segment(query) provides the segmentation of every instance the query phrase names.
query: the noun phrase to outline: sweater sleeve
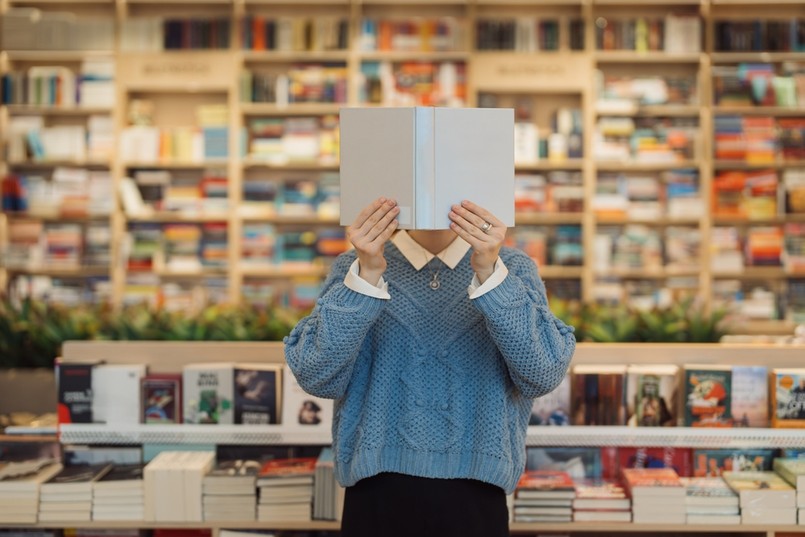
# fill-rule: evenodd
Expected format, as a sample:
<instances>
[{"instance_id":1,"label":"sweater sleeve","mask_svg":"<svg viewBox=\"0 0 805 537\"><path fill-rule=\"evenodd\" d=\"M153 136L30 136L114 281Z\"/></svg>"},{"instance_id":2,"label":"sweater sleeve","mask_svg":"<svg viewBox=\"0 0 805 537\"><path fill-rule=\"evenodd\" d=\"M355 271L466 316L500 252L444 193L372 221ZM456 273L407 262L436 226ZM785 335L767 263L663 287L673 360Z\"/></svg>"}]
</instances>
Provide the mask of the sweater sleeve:
<instances>
[{"instance_id":1,"label":"sweater sleeve","mask_svg":"<svg viewBox=\"0 0 805 537\"><path fill-rule=\"evenodd\" d=\"M553 315L548 306L545 287L532 260L516 252L505 260L510 272L501 284L472 301L485 317L486 324L507 365L512 381L525 396L533 398L549 393L559 385L566 373L575 349L576 340L573 334L574 328L567 325Z\"/></svg>"},{"instance_id":2,"label":"sweater sleeve","mask_svg":"<svg viewBox=\"0 0 805 537\"><path fill-rule=\"evenodd\" d=\"M310 314L299 322L285 339L285 359L300 385L306 392L319 397L337 399L343 396L351 379L353 368L368 332L381 313L387 301L355 292L344 285L344 279L350 265L354 259L354 255L344 254L337 259L328 275L316 304Z\"/></svg>"}]
</instances>

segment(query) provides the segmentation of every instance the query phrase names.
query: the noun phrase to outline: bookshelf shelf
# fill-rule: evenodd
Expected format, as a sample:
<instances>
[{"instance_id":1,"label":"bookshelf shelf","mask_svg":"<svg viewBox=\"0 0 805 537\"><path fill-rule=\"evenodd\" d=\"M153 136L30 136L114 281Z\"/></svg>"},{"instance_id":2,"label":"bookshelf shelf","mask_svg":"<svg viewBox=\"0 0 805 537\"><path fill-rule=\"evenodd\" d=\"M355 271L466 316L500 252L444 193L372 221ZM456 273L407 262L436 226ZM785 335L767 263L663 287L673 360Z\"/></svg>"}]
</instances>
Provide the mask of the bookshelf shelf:
<instances>
[{"instance_id":1,"label":"bookshelf shelf","mask_svg":"<svg viewBox=\"0 0 805 537\"><path fill-rule=\"evenodd\" d=\"M114 51L50 51L28 50L9 50L4 52L10 61L50 62L78 62L87 59L106 57L114 57Z\"/></svg>"},{"instance_id":2,"label":"bookshelf shelf","mask_svg":"<svg viewBox=\"0 0 805 537\"><path fill-rule=\"evenodd\" d=\"M638 63L642 64L646 63L657 64L696 64L700 63L702 59L702 55L697 53L687 54L674 54L662 52L650 52L622 51L596 51L594 58L598 63Z\"/></svg>"},{"instance_id":3,"label":"bookshelf shelf","mask_svg":"<svg viewBox=\"0 0 805 537\"><path fill-rule=\"evenodd\" d=\"M261 222L270 223L278 225L295 225L318 226L325 226L329 225L340 226L340 219L337 217L319 217L315 215L294 216L282 215L266 215L264 216L244 216L240 218L244 222Z\"/></svg>"},{"instance_id":4,"label":"bookshelf shelf","mask_svg":"<svg viewBox=\"0 0 805 537\"><path fill-rule=\"evenodd\" d=\"M183 169L198 169L210 167L223 167L228 166L229 161L226 159L211 159L213 160L195 161L189 161L181 162L175 161L171 162L167 161L141 162L124 162L122 167L130 169L137 168L160 169L182 170Z\"/></svg>"},{"instance_id":5,"label":"bookshelf shelf","mask_svg":"<svg viewBox=\"0 0 805 537\"><path fill-rule=\"evenodd\" d=\"M279 63L292 62L346 62L350 57L350 52L341 50L331 51L274 51L252 50L241 50L245 62L275 62Z\"/></svg>"},{"instance_id":6,"label":"bookshelf shelf","mask_svg":"<svg viewBox=\"0 0 805 537\"><path fill-rule=\"evenodd\" d=\"M550 161L546 160L528 164L522 163L515 164L515 172L546 171L571 170L581 170L583 167L583 161L580 159L568 159L570 160L558 161Z\"/></svg>"},{"instance_id":7,"label":"bookshelf shelf","mask_svg":"<svg viewBox=\"0 0 805 537\"><path fill-rule=\"evenodd\" d=\"M85 223L98 222L105 222L109 220L112 215L88 215L84 216L74 215L48 214L11 213L6 214L10 221L30 221L55 222Z\"/></svg>"},{"instance_id":8,"label":"bookshelf shelf","mask_svg":"<svg viewBox=\"0 0 805 537\"><path fill-rule=\"evenodd\" d=\"M160 213L146 216L127 216L126 219L129 222L144 223L180 223L189 222L193 223L216 222L223 222L227 221L229 217L228 213L208 214L195 214Z\"/></svg>"},{"instance_id":9,"label":"bookshelf shelf","mask_svg":"<svg viewBox=\"0 0 805 537\"><path fill-rule=\"evenodd\" d=\"M805 117L805 108L801 107L774 107L770 106L766 107L760 106L716 106L712 109L715 115L741 115L787 117Z\"/></svg>"},{"instance_id":10,"label":"bookshelf shelf","mask_svg":"<svg viewBox=\"0 0 805 537\"><path fill-rule=\"evenodd\" d=\"M204 268L200 270L178 271L180 270L156 270L152 273L164 279L181 279L214 278L223 277L227 274L224 268L220 269Z\"/></svg>"},{"instance_id":11,"label":"bookshelf shelf","mask_svg":"<svg viewBox=\"0 0 805 537\"><path fill-rule=\"evenodd\" d=\"M688 226L699 225L700 220L691 218L684 219L676 218L642 219L625 218L596 217L596 225L608 226L606 225L619 225L638 224L648 226L664 227L673 226Z\"/></svg>"},{"instance_id":12,"label":"bookshelf shelf","mask_svg":"<svg viewBox=\"0 0 805 537\"><path fill-rule=\"evenodd\" d=\"M713 271L712 276L717 279L732 279L755 280L780 279L805 276L805 274L798 275L793 273L787 273L784 268L779 267L746 267L740 272L731 272Z\"/></svg>"},{"instance_id":13,"label":"bookshelf shelf","mask_svg":"<svg viewBox=\"0 0 805 537\"><path fill-rule=\"evenodd\" d=\"M583 220L583 213L526 213L520 212L515 215L516 226L525 225L551 225L574 224L581 224Z\"/></svg>"},{"instance_id":14,"label":"bookshelf shelf","mask_svg":"<svg viewBox=\"0 0 805 537\"><path fill-rule=\"evenodd\" d=\"M74 116L105 115L111 114L113 110L109 108L95 107L86 107L76 106L70 107L48 106L7 105L5 105L10 115L31 115L54 116Z\"/></svg>"},{"instance_id":15,"label":"bookshelf shelf","mask_svg":"<svg viewBox=\"0 0 805 537\"><path fill-rule=\"evenodd\" d=\"M241 103L240 107L243 114L247 116L256 115L294 116L295 115L323 115L338 114L342 107L349 106L345 103L325 103L317 104L309 103L290 104L287 106L280 106L275 104L263 103Z\"/></svg>"},{"instance_id":16,"label":"bookshelf shelf","mask_svg":"<svg viewBox=\"0 0 805 537\"><path fill-rule=\"evenodd\" d=\"M805 167L805 160L779 160L767 163L752 163L741 161L736 161L716 160L713 164L714 169L725 169L748 170L767 169L771 168L780 169L798 168Z\"/></svg>"},{"instance_id":17,"label":"bookshelf shelf","mask_svg":"<svg viewBox=\"0 0 805 537\"><path fill-rule=\"evenodd\" d=\"M470 55L468 52L456 51L431 52L425 51L387 51L369 52L365 51L358 53L358 58L362 61L424 61L464 61L468 60Z\"/></svg>"},{"instance_id":18,"label":"bookshelf shelf","mask_svg":"<svg viewBox=\"0 0 805 537\"><path fill-rule=\"evenodd\" d=\"M99 277L109 276L109 267L102 266L100 267L59 268L53 267L5 267L9 272L28 275L70 278Z\"/></svg>"},{"instance_id":19,"label":"bookshelf shelf","mask_svg":"<svg viewBox=\"0 0 805 537\"><path fill-rule=\"evenodd\" d=\"M17 161L8 161L8 165L13 168L43 169L67 166L82 167L109 168L111 165L110 161L104 160L57 160L52 160Z\"/></svg>"},{"instance_id":20,"label":"bookshelf shelf","mask_svg":"<svg viewBox=\"0 0 805 537\"><path fill-rule=\"evenodd\" d=\"M605 273L595 272L596 276L600 277L604 276L611 277L629 279L664 279L672 277L685 277L698 276L701 270L689 269L672 269L668 268L658 269L615 269L608 269Z\"/></svg>"},{"instance_id":21,"label":"bookshelf shelf","mask_svg":"<svg viewBox=\"0 0 805 537\"><path fill-rule=\"evenodd\" d=\"M785 215L765 218L753 219L717 216L713 218L713 223L716 225L730 225L746 227L761 225L766 225L783 224L787 222L805 222L805 214L789 214Z\"/></svg>"},{"instance_id":22,"label":"bookshelf shelf","mask_svg":"<svg viewBox=\"0 0 805 537\"><path fill-rule=\"evenodd\" d=\"M607 161L600 161L595 164L598 171L617 172L625 171L642 172L671 171L671 170L699 168L699 161L690 161L650 163L633 162Z\"/></svg>"},{"instance_id":23,"label":"bookshelf shelf","mask_svg":"<svg viewBox=\"0 0 805 537\"><path fill-rule=\"evenodd\" d=\"M303 162L279 164L252 158L246 158L243 162L243 167L247 169L252 168L267 168L285 171L339 171L339 164L323 164L312 162Z\"/></svg>"},{"instance_id":24,"label":"bookshelf shelf","mask_svg":"<svg viewBox=\"0 0 805 537\"><path fill-rule=\"evenodd\" d=\"M652 105L650 106L641 106L632 112L614 112L603 110L596 110L596 115L601 116L645 117L698 117L701 112L701 107L694 105Z\"/></svg>"},{"instance_id":25,"label":"bookshelf shelf","mask_svg":"<svg viewBox=\"0 0 805 537\"><path fill-rule=\"evenodd\" d=\"M321 277L327 274L327 267L319 266L309 266L301 267L277 265L271 266L250 266L246 265L241 268L242 275L249 277L274 278L294 278Z\"/></svg>"},{"instance_id":26,"label":"bookshelf shelf","mask_svg":"<svg viewBox=\"0 0 805 537\"><path fill-rule=\"evenodd\" d=\"M583 278L584 268L580 266L560 266L544 265L539 268L539 273L542 278L554 279L565 278L572 279Z\"/></svg>"},{"instance_id":27,"label":"bookshelf shelf","mask_svg":"<svg viewBox=\"0 0 805 537\"><path fill-rule=\"evenodd\" d=\"M776 63L790 61L801 61L805 60L805 52L715 52L710 55L711 63L738 63L749 62Z\"/></svg>"}]
</instances>

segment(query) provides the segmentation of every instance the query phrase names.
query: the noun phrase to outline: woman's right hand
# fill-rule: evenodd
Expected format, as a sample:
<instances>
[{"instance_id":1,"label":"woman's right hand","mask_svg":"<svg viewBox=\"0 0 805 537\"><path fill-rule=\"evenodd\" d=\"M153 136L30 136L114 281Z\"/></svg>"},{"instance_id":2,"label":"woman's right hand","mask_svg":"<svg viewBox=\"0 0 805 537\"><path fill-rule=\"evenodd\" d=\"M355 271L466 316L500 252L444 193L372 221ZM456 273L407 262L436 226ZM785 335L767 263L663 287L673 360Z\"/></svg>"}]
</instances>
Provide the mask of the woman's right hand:
<instances>
[{"instance_id":1,"label":"woman's right hand","mask_svg":"<svg viewBox=\"0 0 805 537\"><path fill-rule=\"evenodd\" d=\"M365 280L373 285L377 284L386 268L386 261L384 255L384 245L396 229L398 224L397 217L399 210L395 201L381 197L362 210L355 220L347 229L346 233L348 239L355 249L359 263L360 276Z\"/></svg>"}]
</instances>

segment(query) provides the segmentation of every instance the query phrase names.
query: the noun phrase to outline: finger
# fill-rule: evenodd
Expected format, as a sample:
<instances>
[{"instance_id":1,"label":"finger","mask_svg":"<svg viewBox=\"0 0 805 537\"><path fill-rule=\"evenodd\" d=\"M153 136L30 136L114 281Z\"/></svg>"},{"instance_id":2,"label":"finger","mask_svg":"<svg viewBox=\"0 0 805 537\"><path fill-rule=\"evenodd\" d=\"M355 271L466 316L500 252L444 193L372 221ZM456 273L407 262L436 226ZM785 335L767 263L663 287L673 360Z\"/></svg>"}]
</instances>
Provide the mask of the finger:
<instances>
[{"instance_id":1,"label":"finger","mask_svg":"<svg viewBox=\"0 0 805 537\"><path fill-rule=\"evenodd\" d=\"M501 227L506 227L506 225L493 214L484 208L468 200L462 200L461 206L476 215L484 221L490 223L494 226Z\"/></svg>"},{"instance_id":2,"label":"finger","mask_svg":"<svg viewBox=\"0 0 805 537\"><path fill-rule=\"evenodd\" d=\"M473 213L464 207L460 205L452 205L452 211L477 228L482 229L482 227L486 222L483 218Z\"/></svg>"},{"instance_id":3,"label":"finger","mask_svg":"<svg viewBox=\"0 0 805 537\"><path fill-rule=\"evenodd\" d=\"M387 199L372 213L371 213L358 229L359 234L365 235L391 210L396 207L396 201Z\"/></svg>"},{"instance_id":4,"label":"finger","mask_svg":"<svg viewBox=\"0 0 805 537\"><path fill-rule=\"evenodd\" d=\"M451 229L460 237L470 244L473 250L476 250L483 246L483 242L461 226L453 220L450 225Z\"/></svg>"},{"instance_id":5,"label":"finger","mask_svg":"<svg viewBox=\"0 0 805 537\"><path fill-rule=\"evenodd\" d=\"M481 223L477 225L460 214L455 211L451 211L449 215L450 219L461 228L461 229L481 243L490 242L492 238L488 233L483 231L480 227ZM472 218L477 219L477 217L473 217Z\"/></svg>"},{"instance_id":6,"label":"finger","mask_svg":"<svg viewBox=\"0 0 805 537\"><path fill-rule=\"evenodd\" d=\"M370 242L375 240L385 232L391 224L397 222L396 218L399 212L399 207L394 206L390 209L376 224L369 229L365 235L365 238Z\"/></svg>"},{"instance_id":7,"label":"finger","mask_svg":"<svg viewBox=\"0 0 805 537\"><path fill-rule=\"evenodd\" d=\"M376 238L374 242L381 244L385 244L386 240L387 242L396 229L398 225L398 220L392 219L386 227Z\"/></svg>"},{"instance_id":8,"label":"finger","mask_svg":"<svg viewBox=\"0 0 805 537\"><path fill-rule=\"evenodd\" d=\"M365 223L367 219L379 209L387 201L385 197L380 197L364 208L358 215L353 222L352 226L356 229L358 229Z\"/></svg>"}]
</instances>

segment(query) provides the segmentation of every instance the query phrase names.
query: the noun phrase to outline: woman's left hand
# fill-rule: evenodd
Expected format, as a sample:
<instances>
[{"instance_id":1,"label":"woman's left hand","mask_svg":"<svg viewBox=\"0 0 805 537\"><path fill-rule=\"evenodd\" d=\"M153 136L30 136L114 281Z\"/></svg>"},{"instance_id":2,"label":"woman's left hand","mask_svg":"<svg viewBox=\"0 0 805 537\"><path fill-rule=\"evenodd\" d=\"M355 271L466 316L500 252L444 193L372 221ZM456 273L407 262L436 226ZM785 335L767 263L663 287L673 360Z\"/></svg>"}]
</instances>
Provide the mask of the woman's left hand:
<instances>
[{"instance_id":1,"label":"woman's left hand","mask_svg":"<svg viewBox=\"0 0 805 537\"><path fill-rule=\"evenodd\" d=\"M473 250L471 258L471 265L482 283L492 274L507 232L507 226L485 209L472 202L465 200L459 205L452 205L449 217L452 222L451 229L470 244Z\"/></svg>"}]
</instances>

